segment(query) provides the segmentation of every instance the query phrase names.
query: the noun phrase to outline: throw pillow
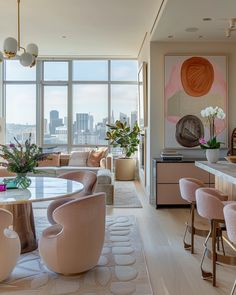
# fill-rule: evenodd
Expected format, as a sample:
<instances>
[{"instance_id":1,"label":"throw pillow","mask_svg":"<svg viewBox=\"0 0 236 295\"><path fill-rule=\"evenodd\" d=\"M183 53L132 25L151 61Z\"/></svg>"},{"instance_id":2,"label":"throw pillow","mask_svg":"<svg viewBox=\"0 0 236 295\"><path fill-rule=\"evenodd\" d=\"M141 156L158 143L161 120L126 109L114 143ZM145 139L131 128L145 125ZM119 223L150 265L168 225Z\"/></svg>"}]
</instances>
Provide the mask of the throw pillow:
<instances>
[{"instance_id":1,"label":"throw pillow","mask_svg":"<svg viewBox=\"0 0 236 295\"><path fill-rule=\"evenodd\" d=\"M55 153L53 154L49 154L46 159L43 160L38 162L38 167L49 167L54 166L59 167L60 165L60 153Z\"/></svg>"},{"instance_id":2,"label":"throw pillow","mask_svg":"<svg viewBox=\"0 0 236 295\"><path fill-rule=\"evenodd\" d=\"M103 157L101 158L106 158L108 154L109 150L108 151L108 147L99 147L97 151L99 151L97 152L103 151Z\"/></svg>"},{"instance_id":3,"label":"throw pillow","mask_svg":"<svg viewBox=\"0 0 236 295\"><path fill-rule=\"evenodd\" d=\"M100 167L100 161L103 157L104 152L103 151L99 151L91 150L89 153L88 159L87 162L87 166L90 167Z\"/></svg>"},{"instance_id":4,"label":"throw pillow","mask_svg":"<svg viewBox=\"0 0 236 295\"><path fill-rule=\"evenodd\" d=\"M86 167L87 165L87 161L89 153L90 152L84 151L73 151L75 152L71 152L71 154L68 166L69 166Z\"/></svg>"}]
</instances>

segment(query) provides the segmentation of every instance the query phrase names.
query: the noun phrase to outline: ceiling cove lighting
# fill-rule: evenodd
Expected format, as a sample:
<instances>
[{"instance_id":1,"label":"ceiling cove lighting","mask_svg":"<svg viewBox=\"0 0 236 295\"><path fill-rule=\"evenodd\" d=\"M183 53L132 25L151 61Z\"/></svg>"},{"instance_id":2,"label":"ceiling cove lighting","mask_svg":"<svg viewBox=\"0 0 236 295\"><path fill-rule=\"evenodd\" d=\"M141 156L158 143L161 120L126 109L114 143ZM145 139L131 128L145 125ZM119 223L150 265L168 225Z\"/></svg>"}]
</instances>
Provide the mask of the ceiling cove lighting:
<instances>
[{"instance_id":1,"label":"ceiling cove lighting","mask_svg":"<svg viewBox=\"0 0 236 295\"><path fill-rule=\"evenodd\" d=\"M38 57L38 47L36 44L32 43L28 44L26 48L22 47L20 41L20 0L17 0L17 8L18 14L17 16L18 20L17 35L18 33L17 41L15 38L9 37L5 39L3 47L3 54L0 50L0 62L1 62L5 59L19 59L21 65L25 67L31 67L35 66L37 57Z\"/></svg>"}]
</instances>

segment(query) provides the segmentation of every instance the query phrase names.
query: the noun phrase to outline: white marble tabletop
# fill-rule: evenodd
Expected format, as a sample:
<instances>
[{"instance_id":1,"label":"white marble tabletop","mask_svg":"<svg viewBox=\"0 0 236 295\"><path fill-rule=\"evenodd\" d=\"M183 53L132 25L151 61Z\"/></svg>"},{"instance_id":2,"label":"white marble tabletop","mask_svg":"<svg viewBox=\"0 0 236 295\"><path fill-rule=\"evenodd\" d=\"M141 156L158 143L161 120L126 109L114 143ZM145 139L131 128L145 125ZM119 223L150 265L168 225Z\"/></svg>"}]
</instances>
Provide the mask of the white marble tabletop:
<instances>
[{"instance_id":1,"label":"white marble tabletop","mask_svg":"<svg viewBox=\"0 0 236 295\"><path fill-rule=\"evenodd\" d=\"M79 182L60 178L46 177L42 177L30 177L31 181L31 185L26 189L9 189L3 192L0 192L0 205L15 204L19 204L29 202L35 202L46 201L64 197L68 195L73 195L71 194L77 193L83 190L83 184ZM0 182L2 182L3 178L0 178Z\"/></svg>"},{"instance_id":2,"label":"white marble tabletop","mask_svg":"<svg viewBox=\"0 0 236 295\"><path fill-rule=\"evenodd\" d=\"M216 163L210 163L207 161L196 161L195 164L198 167L218 177L222 177L224 180L234 184L236 184L236 164L227 162L228 161L219 161Z\"/></svg>"}]
</instances>

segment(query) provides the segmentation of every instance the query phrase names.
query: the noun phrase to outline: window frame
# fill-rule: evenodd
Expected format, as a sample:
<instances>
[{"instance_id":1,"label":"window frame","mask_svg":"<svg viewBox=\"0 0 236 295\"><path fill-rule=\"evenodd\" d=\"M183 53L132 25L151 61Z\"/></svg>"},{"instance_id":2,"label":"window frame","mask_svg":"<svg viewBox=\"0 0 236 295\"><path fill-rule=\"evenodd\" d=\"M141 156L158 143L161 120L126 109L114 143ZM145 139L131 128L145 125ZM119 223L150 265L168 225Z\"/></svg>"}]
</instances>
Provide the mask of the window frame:
<instances>
[{"instance_id":1,"label":"window frame","mask_svg":"<svg viewBox=\"0 0 236 295\"><path fill-rule=\"evenodd\" d=\"M136 85L138 88L138 63L137 66L137 81L111 81L111 60L138 60L135 58L111 58L113 59L105 58L38 58L36 69L36 81L12 81L6 80L6 65L3 61L2 70L2 116L6 118L6 85L29 84L36 84L36 144L43 147L43 148L56 147L66 148L67 152L70 152L76 148L93 148L103 146L98 144L73 144L73 85L96 84L103 85L107 85L108 93L107 113L108 117L108 123L111 123L111 89L112 85ZM68 120L67 139L67 144L44 144L44 86L67 86L68 91L67 96L67 116ZM86 80L73 80L73 61L77 60L103 60L108 61L108 81ZM43 81L44 73L44 62L68 62L68 81Z\"/></svg>"}]
</instances>

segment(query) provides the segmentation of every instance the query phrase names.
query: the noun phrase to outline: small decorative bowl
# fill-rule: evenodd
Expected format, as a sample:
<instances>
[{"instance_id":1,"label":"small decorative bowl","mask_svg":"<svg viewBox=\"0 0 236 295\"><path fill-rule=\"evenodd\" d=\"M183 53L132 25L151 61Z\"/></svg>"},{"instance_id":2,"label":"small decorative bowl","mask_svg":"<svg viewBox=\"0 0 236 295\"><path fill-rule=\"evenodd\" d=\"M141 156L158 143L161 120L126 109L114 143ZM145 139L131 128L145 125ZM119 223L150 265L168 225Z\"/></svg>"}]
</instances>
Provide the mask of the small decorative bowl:
<instances>
[{"instance_id":1,"label":"small decorative bowl","mask_svg":"<svg viewBox=\"0 0 236 295\"><path fill-rule=\"evenodd\" d=\"M226 160L231 163L236 163L236 156L229 156L225 157Z\"/></svg>"}]
</instances>

